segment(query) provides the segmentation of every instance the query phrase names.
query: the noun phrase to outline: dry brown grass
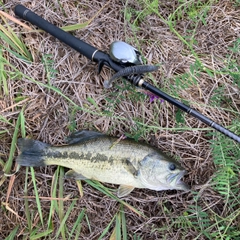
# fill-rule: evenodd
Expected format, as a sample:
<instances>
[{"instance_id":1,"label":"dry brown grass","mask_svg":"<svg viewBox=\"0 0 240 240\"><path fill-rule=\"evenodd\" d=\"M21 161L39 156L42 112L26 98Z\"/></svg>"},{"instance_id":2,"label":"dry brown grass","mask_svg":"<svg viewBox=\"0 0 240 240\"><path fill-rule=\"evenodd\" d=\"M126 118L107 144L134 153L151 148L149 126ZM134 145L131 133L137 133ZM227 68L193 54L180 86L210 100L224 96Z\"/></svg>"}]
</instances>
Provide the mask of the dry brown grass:
<instances>
[{"instance_id":1,"label":"dry brown grass","mask_svg":"<svg viewBox=\"0 0 240 240\"><path fill-rule=\"evenodd\" d=\"M103 88L103 79L109 79L113 72L105 67L99 76L96 72L96 66L87 59L46 33L29 33L17 24L9 22L14 31L21 36L34 57L33 63L27 64L5 51L4 56L23 73L42 83L47 83L45 67L41 61L42 55L51 54L54 62L54 67L58 72L50 82L82 109L76 111L67 100L61 97L56 93L31 82L25 78L12 80L8 73L9 96L0 95L0 114L12 122L13 126L0 121L0 131L6 130L6 134L1 134L0 145L0 158L7 161L16 120L21 109L25 106L24 112L27 134L33 138L52 144L62 144L69 133L73 119L76 129L94 129L116 136L126 133L134 134L139 128L136 123L136 119L147 126L140 137L174 156L179 156L180 161L189 173L186 179L193 189L200 192L201 198L199 203L221 213L223 206L223 199L207 185L216 171L212 159L208 133L210 129L200 130L207 126L190 116L185 116L186 127L184 131L170 130L178 127L175 117L176 108L165 102L155 102L150 104L148 98L137 102L134 98L140 96L133 89L122 91L115 88L108 90ZM130 25L124 18L125 1L78 1L19 1L5 1L0 9L13 15L14 5L21 3L49 21L59 26L68 25L85 22L97 13L102 6L106 5L96 18L85 29L77 30L73 34L99 49L107 51L111 41L122 40L139 47L149 64L164 63L159 71L152 74L156 84L172 95L176 76L189 70L190 65L194 63L195 59L190 50L183 43L156 14L149 14L139 25L139 30L134 33ZM126 209L127 223L130 240L135 232L144 239L194 239L199 233L194 231L186 232L172 225L171 219L181 216L188 206L194 204L192 192L184 193L173 191L155 192L148 190L136 190L124 200L145 214L145 219ZM205 19L207 24L197 23L195 39L199 43L193 47L204 65L216 72L227 66L227 55L232 54L228 48L240 35L240 10L230 1L218 1L212 5ZM205 115L224 126L230 125L237 114L226 109L234 109L240 111L239 89L228 74L216 74L211 78L206 72L197 77L197 85L184 89L178 89L178 99L187 99L191 105ZM64 180L64 196L70 195L79 198L74 212L72 212L67 222L68 226L72 226L81 210L85 208L91 224L91 233L86 221L82 222L81 239L97 239L119 208L119 204L86 184L83 184L84 195L81 199L75 181ZM8 211L2 206L0 210L0 239L5 239L16 224L20 224L20 231L24 231L26 224L24 204L24 193L25 169L21 168L16 175L8 200L8 204L12 211ZM36 169L37 185L40 197L50 197L51 182L55 167ZM214 92L220 86L225 86L224 93L230 101L222 103L221 107L212 107L211 98ZM161 1L159 12L166 19L179 5L177 1ZM185 16L177 21L176 29L182 36L186 35L192 21ZM121 100L112 107L113 116L106 116L101 113L108 105L107 98ZM0 189L0 203L5 203L10 180L9 176ZM38 222L35 198L29 198L29 206L35 215L34 219ZM137 10L144 9L138 1L129 0L127 6ZM41 199L43 213L48 214L51 201ZM28 196L34 196L33 187L29 179ZM28 99L16 103L15 98L20 95ZM98 107L89 103L88 98L93 98ZM71 202L66 200L63 206L67 209ZM59 225L58 217L54 216L55 225ZM60 9L59 2L63 5L64 12ZM165 227L165 232L156 230ZM0 40L1 45L6 44ZM124 84L118 82L123 88Z\"/></svg>"}]
</instances>

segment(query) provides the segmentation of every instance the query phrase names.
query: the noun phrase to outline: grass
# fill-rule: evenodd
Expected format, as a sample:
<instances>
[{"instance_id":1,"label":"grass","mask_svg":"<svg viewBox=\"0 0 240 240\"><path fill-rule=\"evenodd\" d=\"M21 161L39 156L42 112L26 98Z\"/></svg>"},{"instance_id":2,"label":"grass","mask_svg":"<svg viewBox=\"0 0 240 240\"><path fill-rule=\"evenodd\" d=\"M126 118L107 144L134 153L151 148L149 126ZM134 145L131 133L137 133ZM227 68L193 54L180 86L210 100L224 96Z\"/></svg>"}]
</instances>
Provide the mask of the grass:
<instances>
[{"instance_id":1,"label":"grass","mask_svg":"<svg viewBox=\"0 0 240 240\"><path fill-rule=\"evenodd\" d=\"M28 50L26 46L21 40L15 33L12 29L8 24L5 19L5 17L1 16L4 23L5 27L2 25L0 25L0 35L1 39L6 43L3 45L2 44L2 48L5 48L8 52L12 54L18 58L27 62L32 61L32 56L30 52Z\"/></svg>"},{"instance_id":2,"label":"grass","mask_svg":"<svg viewBox=\"0 0 240 240\"><path fill-rule=\"evenodd\" d=\"M100 76L96 75L95 68L80 56L44 33L35 31L21 35L23 28L8 21L5 15L2 19L0 30L0 94L0 167L0 183L1 201L0 238L7 239L108 239L238 239L240 235L239 220L240 213L239 208L239 145L170 105L157 99L150 103L148 96L127 83L118 81L110 91L102 88L103 79L109 79L111 71L104 68ZM127 1L125 6L111 2L91 4L84 1L75 6L59 1L57 5L47 7L41 3L35 3L40 7L36 10L42 15L45 11L49 21L56 22L61 26L66 23L66 30L71 31L91 44L101 49L107 49L109 42L118 38L125 40L142 50L145 62L162 63L160 71L150 76L148 80L176 98L184 101L215 121L240 135L239 82L239 53L240 39L230 26L237 26L239 14L236 9L237 1L232 1L226 8L223 2L213 1L174 1L169 5L165 2L142 0L131 2ZM85 127L116 135L124 134L137 140L145 140L180 160L189 173L185 180L192 186L192 191L187 193L173 191L157 192L146 190L135 190L127 199L118 199L114 193L116 186L111 186L94 181L76 182L64 178L64 169L60 167L18 169L14 162L17 151L16 145L18 137L30 137L54 144L63 144L68 133ZM12 3L4 6L4 11L9 11ZM83 24L74 24L79 22L79 15ZM54 10L59 15L49 14Z\"/></svg>"}]
</instances>

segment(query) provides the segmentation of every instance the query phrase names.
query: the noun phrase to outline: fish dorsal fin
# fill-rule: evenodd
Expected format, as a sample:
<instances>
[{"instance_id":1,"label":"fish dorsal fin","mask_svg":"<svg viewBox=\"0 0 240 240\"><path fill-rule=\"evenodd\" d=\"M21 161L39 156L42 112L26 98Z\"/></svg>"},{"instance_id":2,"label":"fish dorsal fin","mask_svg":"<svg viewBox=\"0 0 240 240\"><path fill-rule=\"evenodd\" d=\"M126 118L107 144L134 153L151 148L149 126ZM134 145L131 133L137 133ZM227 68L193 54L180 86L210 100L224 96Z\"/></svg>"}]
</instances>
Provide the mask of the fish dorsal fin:
<instances>
[{"instance_id":1,"label":"fish dorsal fin","mask_svg":"<svg viewBox=\"0 0 240 240\"><path fill-rule=\"evenodd\" d=\"M79 173L78 173L73 170L69 170L67 173L66 171L65 178L73 178L79 180L84 180L88 179L88 178Z\"/></svg>"},{"instance_id":2,"label":"fish dorsal fin","mask_svg":"<svg viewBox=\"0 0 240 240\"><path fill-rule=\"evenodd\" d=\"M120 185L117 192L117 196L120 198L125 196L129 194L129 193L133 191L134 187L133 186L121 185Z\"/></svg>"},{"instance_id":3,"label":"fish dorsal fin","mask_svg":"<svg viewBox=\"0 0 240 240\"><path fill-rule=\"evenodd\" d=\"M80 130L82 131L78 131L68 136L66 140L67 144L73 144L82 142L95 138L97 138L105 136L105 134L99 132L84 130Z\"/></svg>"}]
</instances>

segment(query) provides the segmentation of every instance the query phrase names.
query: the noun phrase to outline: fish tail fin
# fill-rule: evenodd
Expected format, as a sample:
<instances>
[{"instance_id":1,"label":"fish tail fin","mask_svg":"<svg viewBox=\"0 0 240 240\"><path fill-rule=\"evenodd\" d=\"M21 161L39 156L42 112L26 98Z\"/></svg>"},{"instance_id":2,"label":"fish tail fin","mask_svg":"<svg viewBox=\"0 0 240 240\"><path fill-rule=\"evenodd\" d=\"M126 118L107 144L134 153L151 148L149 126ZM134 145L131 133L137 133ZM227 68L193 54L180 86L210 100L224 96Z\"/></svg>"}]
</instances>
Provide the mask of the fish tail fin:
<instances>
[{"instance_id":1,"label":"fish tail fin","mask_svg":"<svg viewBox=\"0 0 240 240\"><path fill-rule=\"evenodd\" d=\"M46 156L46 152L44 151L51 145L35 140L23 138L19 138L21 139L18 139L18 146L21 152L21 154L17 157L16 161L19 165L24 166L32 166L34 167L43 166L47 165L44 162Z\"/></svg>"}]
</instances>

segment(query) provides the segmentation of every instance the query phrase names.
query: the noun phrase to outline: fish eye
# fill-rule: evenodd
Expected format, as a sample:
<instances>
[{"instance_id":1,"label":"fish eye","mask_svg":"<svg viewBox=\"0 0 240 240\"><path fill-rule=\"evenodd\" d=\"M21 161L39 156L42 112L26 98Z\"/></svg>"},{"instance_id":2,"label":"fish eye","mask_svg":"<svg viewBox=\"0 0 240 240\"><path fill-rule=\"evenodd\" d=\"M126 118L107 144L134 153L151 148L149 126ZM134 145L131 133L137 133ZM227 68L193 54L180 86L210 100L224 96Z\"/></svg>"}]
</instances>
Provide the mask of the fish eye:
<instances>
[{"instance_id":1,"label":"fish eye","mask_svg":"<svg viewBox=\"0 0 240 240\"><path fill-rule=\"evenodd\" d=\"M173 171L174 170L176 169L176 165L173 163L172 162L169 166L169 170Z\"/></svg>"}]
</instances>

